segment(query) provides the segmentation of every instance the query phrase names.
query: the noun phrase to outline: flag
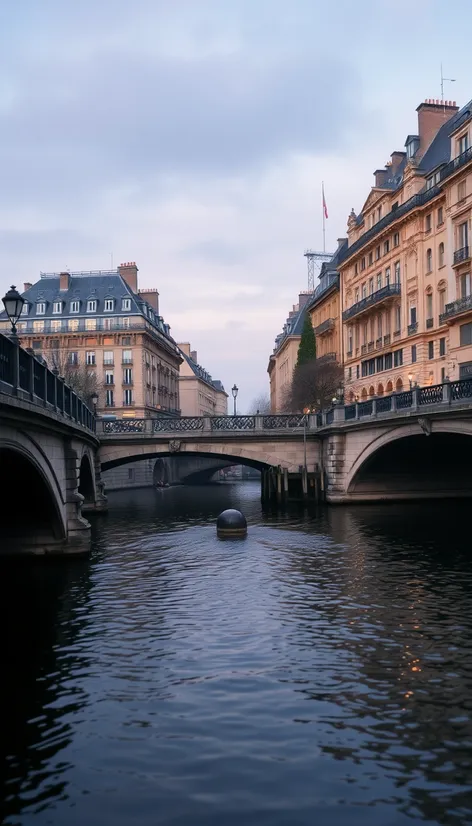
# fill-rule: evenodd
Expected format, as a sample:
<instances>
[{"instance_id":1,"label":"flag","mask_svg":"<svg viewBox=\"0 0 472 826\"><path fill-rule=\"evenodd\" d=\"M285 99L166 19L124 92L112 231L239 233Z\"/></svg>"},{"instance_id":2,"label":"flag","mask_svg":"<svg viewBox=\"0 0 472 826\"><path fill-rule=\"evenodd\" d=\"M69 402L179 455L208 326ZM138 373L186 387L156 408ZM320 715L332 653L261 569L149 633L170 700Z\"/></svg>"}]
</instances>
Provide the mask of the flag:
<instances>
[{"instance_id":1,"label":"flag","mask_svg":"<svg viewBox=\"0 0 472 826\"><path fill-rule=\"evenodd\" d=\"M328 217L328 212L325 198L324 189L324 184L322 184L322 197L323 213L325 218L327 219Z\"/></svg>"}]
</instances>

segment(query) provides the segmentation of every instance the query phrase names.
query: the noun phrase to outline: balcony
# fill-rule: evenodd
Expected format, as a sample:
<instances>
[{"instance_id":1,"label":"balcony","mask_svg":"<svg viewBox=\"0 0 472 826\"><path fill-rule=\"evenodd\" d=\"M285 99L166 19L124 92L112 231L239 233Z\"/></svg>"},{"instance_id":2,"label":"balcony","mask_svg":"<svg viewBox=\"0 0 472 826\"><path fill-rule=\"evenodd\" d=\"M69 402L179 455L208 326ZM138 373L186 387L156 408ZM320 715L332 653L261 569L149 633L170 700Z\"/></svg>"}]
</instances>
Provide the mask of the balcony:
<instances>
[{"instance_id":1,"label":"balcony","mask_svg":"<svg viewBox=\"0 0 472 826\"><path fill-rule=\"evenodd\" d=\"M390 345L391 338L390 334L386 334L383 339L383 342L384 346Z\"/></svg>"},{"instance_id":2,"label":"balcony","mask_svg":"<svg viewBox=\"0 0 472 826\"><path fill-rule=\"evenodd\" d=\"M335 325L335 318L329 318L317 326L314 330L316 336L321 337L325 335L333 330Z\"/></svg>"},{"instance_id":3,"label":"balcony","mask_svg":"<svg viewBox=\"0 0 472 826\"><path fill-rule=\"evenodd\" d=\"M336 353L331 352L323 355L317 358L316 360L319 364L331 362L336 362Z\"/></svg>"},{"instance_id":4,"label":"balcony","mask_svg":"<svg viewBox=\"0 0 472 826\"><path fill-rule=\"evenodd\" d=\"M382 338L381 336L376 339L376 344L375 342L376 349L381 349L382 347Z\"/></svg>"},{"instance_id":5,"label":"balcony","mask_svg":"<svg viewBox=\"0 0 472 826\"><path fill-rule=\"evenodd\" d=\"M372 352L374 349L374 341L370 341L369 343L368 341L368 348L367 346L368 352Z\"/></svg>"},{"instance_id":6,"label":"balcony","mask_svg":"<svg viewBox=\"0 0 472 826\"><path fill-rule=\"evenodd\" d=\"M344 321L367 312L373 307L395 298L399 296L401 292L401 288L400 284L394 283L395 284L390 284L374 292L362 299L352 306L343 312L343 319Z\"/></svg>"},{"instance_id":7,"label":"balcony","mask_svg":"<svg viewBox=\"0 0 472 826\"><path fill-rule=\"evenodd\" d=\"M470 252L470 248L468 245L459 249L454 252L453 261L453 266L457 266L469 260L471 256Z\"/></svg>"},{"instance_id":8,"label":"balcony","mask_svg":"<svg viewBox=\"0 0 472 826\"><path fill-rule=\"evenodd\" d=\"M442 324L455 317L463 314L472 311L472 295L469 295L446 305L444 313L439 316L439 323Z\"/></svg>"},{"instance_id":9,"label":"balcony","mask_svg":"<svg viewBox=\"0 0 472 826\"><path fill-rule=\"evenodd\" d=\"M409 325L408 326L407 330L408 336L413 335L417 332L418 328L418 322L416 322Z\"/></svg>"},{"instance_id":10,"label":"balcony","mask_svg":"<svg viewBox=\"0 0 472 826\"><path fill-rule=\"evenodd\" d=\"M433 328L434 324L434 320L432 317L426 319L426 329L429 329Z\"/></svg>"},{"instance_id":11,"label":"balcony","mask_svg":"<svg viewBox=\"0 0 472 826\"><path fill-rule=\"evenodd\" d=\"M133 364L133 360L132 358L126 359L123 358L122 361L122 365L131 365Z\"/></svg>"}]
</instances>

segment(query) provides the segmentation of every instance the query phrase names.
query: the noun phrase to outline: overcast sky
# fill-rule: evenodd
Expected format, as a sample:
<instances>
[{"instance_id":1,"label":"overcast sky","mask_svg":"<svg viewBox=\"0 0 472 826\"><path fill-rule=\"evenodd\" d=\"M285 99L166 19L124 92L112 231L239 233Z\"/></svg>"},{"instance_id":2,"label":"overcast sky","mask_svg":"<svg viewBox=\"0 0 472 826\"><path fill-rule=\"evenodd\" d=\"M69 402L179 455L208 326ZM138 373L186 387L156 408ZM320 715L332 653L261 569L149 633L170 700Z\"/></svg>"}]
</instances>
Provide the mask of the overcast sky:
<instances>
[{"instance_id":1,"label":"overcast sky","mask_svg":"<svg viewBox=\"0 0 472 826\"><path fill-rule=\"evenodd\" d=\"M471 0L333 0L79 0L0 0L0 288L38 279L39 271L105 269L122 261L137 260L141 287L158 287L162 312L176 340L190 341L202 365L229 388L237 382L243 411L258 394L268 391L267 365L273 342L300 290L306 289L305 247L322 248L320 186L324 178L328 210L327 247L334 250L337 238L345 235L349 209L360 209L372 183L372 171L386 162L394 149L402 149L407 132L416 132L416 106L427 97L440 97L440 63L456 83L445 85L445 96L463 104L472 97L470 52Z\"/></svg>"}]
</instances>

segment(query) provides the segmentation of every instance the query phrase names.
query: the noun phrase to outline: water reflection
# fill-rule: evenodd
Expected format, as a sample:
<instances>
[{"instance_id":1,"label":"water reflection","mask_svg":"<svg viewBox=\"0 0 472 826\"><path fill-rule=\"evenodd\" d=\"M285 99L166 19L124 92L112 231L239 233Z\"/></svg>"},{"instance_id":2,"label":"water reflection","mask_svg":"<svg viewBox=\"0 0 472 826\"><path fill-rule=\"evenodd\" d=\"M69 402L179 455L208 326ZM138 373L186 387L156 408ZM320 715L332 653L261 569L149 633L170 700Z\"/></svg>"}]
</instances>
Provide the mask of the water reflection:
<instances>
[{"instance_id":1,"label":"water reflection","mask_svg":"<svg viewBox=\"0 0 472 826\"><path fill-rule=\"evenodd\" d=\"M3 662L9 663L4 705L5 823L102 826L222 824L289 826L380 824L467 824L472 818L472 600L466 506L460 503L320 509L309 513L297 507L280 514L261 511L258 483L113 494L110 512L96 520L93 560L64 566L7 569L2 576ZM215 517L226 507L240 507L248 517L249 535L245 541L219 541L215 532Z\"/></svg>"}]
</instances>

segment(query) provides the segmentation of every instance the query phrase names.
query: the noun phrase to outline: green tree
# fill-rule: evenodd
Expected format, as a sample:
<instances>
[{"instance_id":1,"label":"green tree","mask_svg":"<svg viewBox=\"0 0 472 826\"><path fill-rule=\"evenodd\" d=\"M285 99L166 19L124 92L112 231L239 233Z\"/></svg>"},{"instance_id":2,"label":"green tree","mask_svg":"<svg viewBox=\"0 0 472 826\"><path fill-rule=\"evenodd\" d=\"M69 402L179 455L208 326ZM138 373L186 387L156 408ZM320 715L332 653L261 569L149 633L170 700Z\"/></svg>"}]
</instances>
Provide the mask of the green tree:
<instances>
[{"instance_id":1,"label":"green tree","mask_svg":"<svg viewBox=\"0 0 472 826\"><path fill-rule=\"evenodd\" d=\"M297 362L295 368L296 369L313 361L316 357L316 343L314 329L309 314L305 312L305 314L301 338L298 350Z\"/></svg>"}]
</instances>

